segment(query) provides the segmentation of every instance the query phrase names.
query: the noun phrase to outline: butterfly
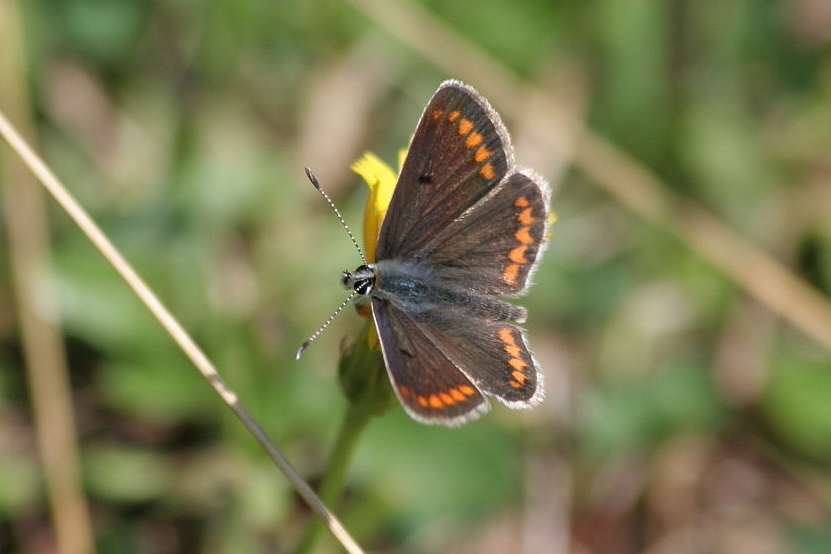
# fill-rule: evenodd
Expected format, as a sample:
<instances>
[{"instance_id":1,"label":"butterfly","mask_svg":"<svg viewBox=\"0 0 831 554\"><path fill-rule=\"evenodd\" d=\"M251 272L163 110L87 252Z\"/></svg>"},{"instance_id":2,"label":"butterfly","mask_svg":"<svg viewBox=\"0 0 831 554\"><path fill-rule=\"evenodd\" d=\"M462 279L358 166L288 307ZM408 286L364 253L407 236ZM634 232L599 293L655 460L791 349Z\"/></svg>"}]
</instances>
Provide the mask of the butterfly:
<instances>
[{"instance_id":1,"label":"butterfly","mask_svg":"<svg viewBox=\"0 0 831 554\"><path fill-rule=\"evenodd\" d=\"M409 146L377 240L374 261L342 274L342 284L354 292L329 319L298 351L297 358L348 301L357 296L369 303L387 371L396 395L407 413L419 422L457 427L490 410L489 395L512 408L528 408L543 400L543 378L520 323L526 320L527 310L502 299L524 293L541 258L548 235L550 190L545 180L531 170L516 167L510 137L498 114L477 91L457 80L443 81L425 108ZM307 174L344 224L343 218L307 167Z\"/></svg>"}]
</instances>

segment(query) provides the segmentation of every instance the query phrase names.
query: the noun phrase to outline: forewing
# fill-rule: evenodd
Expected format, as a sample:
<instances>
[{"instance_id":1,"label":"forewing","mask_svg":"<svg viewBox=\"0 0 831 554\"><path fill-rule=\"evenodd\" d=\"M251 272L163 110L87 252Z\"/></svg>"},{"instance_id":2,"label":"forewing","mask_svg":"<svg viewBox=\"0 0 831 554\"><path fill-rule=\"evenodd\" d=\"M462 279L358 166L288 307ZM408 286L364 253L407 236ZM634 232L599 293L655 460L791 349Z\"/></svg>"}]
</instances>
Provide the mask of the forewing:
<instances>
[{"instance_id":1,"label":"forewing","mask_svg":"<svg viewBox=\"0 0 831 554\"><path fill-rule=\"evenodd\" d=\"M458 426L480 415L489 409L489 403L476 386L434 343L423 331L421 326L411 317L384 300L372 298L373 315L388 373L400 402L411 417L424 423Z\"/></svg>"},{"instance_id":2,"label":"forewing","mask_svg":"<svg viewBox=\"0 0 831 554\"><path fill-rule=\"evenodd\" d=\"M426 107L414 134L379 235L376 259L399 257L419 258L423 256L423 244L439 230L443 228L488 194L513 166L513 152L507 132L498 115L474 89L456 81L445 81L439 88Z\"/></svg>"}]
</instances>

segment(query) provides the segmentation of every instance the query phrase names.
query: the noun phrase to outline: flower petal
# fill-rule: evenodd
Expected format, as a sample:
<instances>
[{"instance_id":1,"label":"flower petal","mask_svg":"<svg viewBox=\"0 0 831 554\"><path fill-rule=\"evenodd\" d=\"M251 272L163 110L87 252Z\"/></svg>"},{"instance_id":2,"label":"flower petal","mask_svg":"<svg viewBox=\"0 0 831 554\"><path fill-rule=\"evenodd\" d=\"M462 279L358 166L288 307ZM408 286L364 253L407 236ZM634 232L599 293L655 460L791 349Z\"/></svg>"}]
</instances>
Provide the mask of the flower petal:
<instances>
[{"instance_id":1,"label":"flower petal","mask_svg":"<svg viewBox=\"0 0 831 554\"><path fill-rule=\"evenodd\" d=\"M370 190L370 194L364 211L363 226L364 248L367 261L371 263L375 261L375 249L381 225L393 193L397 177L394 171L378 157L370 152L366 153L352 165L352 170L359 174L366 182Z\"/></svg>"}]
</instances>

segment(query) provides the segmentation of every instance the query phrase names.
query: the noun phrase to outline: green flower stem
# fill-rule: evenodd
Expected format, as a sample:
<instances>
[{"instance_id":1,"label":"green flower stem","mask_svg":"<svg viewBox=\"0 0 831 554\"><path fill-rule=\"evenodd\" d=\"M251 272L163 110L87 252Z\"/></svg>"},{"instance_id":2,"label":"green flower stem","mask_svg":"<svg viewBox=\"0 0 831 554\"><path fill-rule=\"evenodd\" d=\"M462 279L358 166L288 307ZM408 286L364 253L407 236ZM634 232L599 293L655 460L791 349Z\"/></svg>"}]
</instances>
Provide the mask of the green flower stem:
<instances>
[{"instance_id":1,"label":"green flower stem","mask_svg":"<svg viewBox=\"0 0 831 554\"><path fill-rule=\"evenodd\" d=\"M367 323L354 343L345 349L339 363L339 375L341 384L349 404L332 453L326 473L320 486L319 496L326 505L334 508L340 499L345 484L346 474L360 436L372 418L383 413L395 403L395 397L387 377L383 360L379 352L369 349L368 342L369 323ZM323 526L319 519L313 517L309 521L302 538L295 550L295 554L306 554L310 553Z\"/></svg>"},{"instance_id":2,"label":"green flower stem","mask_svg":"<svg viewBox=\"0 0 831 554\"><path fill-rule=\"evenodd\" d=\"M372 417L370 413L351 405L347 411L331 457L326 477L320 486L320 496L327 505L332 505L338 501L344 487L345 477L360 436Z\"/></svg>"}]
</instances>

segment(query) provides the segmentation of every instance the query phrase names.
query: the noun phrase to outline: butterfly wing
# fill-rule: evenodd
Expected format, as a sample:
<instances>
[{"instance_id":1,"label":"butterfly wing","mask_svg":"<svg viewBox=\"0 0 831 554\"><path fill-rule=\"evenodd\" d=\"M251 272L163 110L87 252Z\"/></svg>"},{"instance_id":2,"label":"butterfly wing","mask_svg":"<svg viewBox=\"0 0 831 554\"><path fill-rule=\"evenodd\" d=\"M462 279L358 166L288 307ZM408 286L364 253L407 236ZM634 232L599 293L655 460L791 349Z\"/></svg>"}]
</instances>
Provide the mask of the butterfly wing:
<instances>
[{"instance_id":1,"label":"butterfly wing","mask_svg":"<svg viewBox=\"0 0 831 554\"><path fill-rule=\"evenodd\" d=\"M427 259L443 277L485 294L519 293L524 289L541 251L547 234L549 190L545 180L529 171L515 169L509 136L498 115L475 90L454 80L442 84L427 106L414 135L379 236L376 258Z\"/></svg>"},{"instance_id":2,"label":"butterfly wing","mask_svg":"<svg viewBox=\"0 0 831 554\"><path fill-rule=\"evenodd\" d=\"M462 324L444 309L436 308L418 314L415 318L424 334L483 392L496 397L511 408L525 408L536 404L543 399L543 383L538 364L528 348L524 330L520 327L509 322L472 318L465 320Z\"/></svg>"},{"instance_id":3,"label":"butterfly wing","mask_svg":"<svg viewBox=\"0 0 831 554\"><path fill-rule=\"evenodd\" d=\"M488 411L490 404L474 383L438 348L419 322L387 301L373 298L372 303L373 315L386 366L398 398L410 416L421 422L454 426L460 425Z\"/></svg>"},{"instance_id":4,"label":"butterfly wing","mask_svg":"<svg viewBox=\"0 0 831 554\"><path fill-rule=\"evenodd\" d=\"M499 117L482 97L471 88L456 81L445 81L439 88L426 107L414 134L380 232L376 253L377 260L395 257L418 257L422 252L422 245L439 229L443 228L473 205L499 183L513 163L512 151L507 133Z\"/></svg>"}]
</instances>

